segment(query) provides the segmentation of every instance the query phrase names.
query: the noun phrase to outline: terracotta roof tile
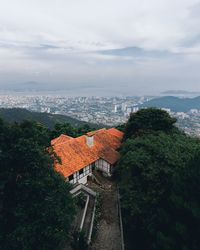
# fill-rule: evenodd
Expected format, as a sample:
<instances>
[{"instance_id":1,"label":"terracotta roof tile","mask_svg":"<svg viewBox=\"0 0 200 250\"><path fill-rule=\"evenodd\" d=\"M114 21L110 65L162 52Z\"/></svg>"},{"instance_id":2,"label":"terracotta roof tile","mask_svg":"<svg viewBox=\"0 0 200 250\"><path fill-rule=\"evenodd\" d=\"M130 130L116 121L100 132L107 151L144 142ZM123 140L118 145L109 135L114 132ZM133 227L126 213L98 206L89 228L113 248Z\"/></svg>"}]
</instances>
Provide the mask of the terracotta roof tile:
<instances>
[{"instance_id":1,"label":"terracotta roof tile","mask_svg":"<svg viewBox=\"0 0 200 250\"><path fill-rule=\"evenodd\" d=\"M62 134L60 136L56 138L51 141L51 145L63 143L71 139L73 139L75 138Z\"/></svg>"},{"instance_id":2,"label":"terracotta roof tile","mask_svg":"<svg viewBox=\"0 0 200 250\"><path fill-rule=\"evenodd\" d=\"M107 132L121 139L123 139L124 133L119 130L115 128L111 128L107 130Z\"/></svg>"},{"instance_id":3,"label":"terracotta roof tile","mask_svg":"<svg viewBox=\"0 0 200 250\"><path fill-rule=\"evenodd\" d=\"M62 135L52 141L51 143L56 153L61 159L61 165L57 160L55 163L55 169L60 172L66 177L96 161L101 158L107 161L108 163L113 164L118 160L119 154L116 150L120 147L122 136L123 138L123 133L115 129L101 129L99 130L90 132L85 135L75 138L70 137ZM87 136L93 136L94 141L92 146L88 146L86 142Z\"/></svg>"},{"instance_id":4,"label":"terracotta roof tile","mask_svg":"<svg viewBox=\"0 0 200 250\"><path fill-rule=\"evenodd\" d=\"M93 131L87 133L86 135L91 136L96 135L94 134L104 132L107 130L104 128L101 129Z\"/></svg>"}]
</instances>

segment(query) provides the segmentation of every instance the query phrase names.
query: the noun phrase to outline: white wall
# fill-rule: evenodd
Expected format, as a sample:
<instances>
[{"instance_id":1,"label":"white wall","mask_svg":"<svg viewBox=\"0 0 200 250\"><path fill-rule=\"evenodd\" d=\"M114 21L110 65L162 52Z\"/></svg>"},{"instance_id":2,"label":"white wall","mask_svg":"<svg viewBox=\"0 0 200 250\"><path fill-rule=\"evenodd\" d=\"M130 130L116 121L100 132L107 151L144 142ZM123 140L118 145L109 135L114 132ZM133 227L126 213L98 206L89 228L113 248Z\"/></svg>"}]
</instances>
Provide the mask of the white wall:
<instances>
[{"instance_id":1,"label":"white wall","mask_svg":"<svg viewBox=\"0 0 200 250\"><path fill-rule=\"evenodd\" d=\"M86 184L87 182L87 176L89 175L85 176L78 180L78 183L81 184Z\"/></svg>"},{"instance_id":2,"label":"white wall","mask_svg":"<svg viewBox=\"0 0 200 250\"><path fill-rule=\"evenodd\" d=\"M110 165L109 163L102 159L100 159L95 162L96 169L98 169L102 171L108 175L110 176L111 175L111 171L109 170L111 170Z\"/></svg>"}]
</instances>

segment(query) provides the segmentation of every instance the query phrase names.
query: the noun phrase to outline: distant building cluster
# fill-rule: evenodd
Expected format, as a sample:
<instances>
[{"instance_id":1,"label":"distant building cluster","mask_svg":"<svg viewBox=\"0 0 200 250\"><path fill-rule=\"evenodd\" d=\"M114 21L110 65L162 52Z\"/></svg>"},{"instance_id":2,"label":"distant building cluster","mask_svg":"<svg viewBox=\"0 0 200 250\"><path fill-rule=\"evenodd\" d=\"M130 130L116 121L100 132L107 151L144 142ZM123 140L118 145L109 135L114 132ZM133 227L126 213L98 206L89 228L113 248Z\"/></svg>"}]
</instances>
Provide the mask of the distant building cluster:
<instances>
[{"instance_id":1,"label":"distant building cluster","mask_svg":"<svg viewBox=\"0 0 200 250\"><path fill-rule=\"evenodd\" d=\"M163 108L161 109L167 111L170 115L176 118L177 118L177 123L178 127L185 131L187 134L195 136L200 136L200 110L196 109L192 109L187 112L174 112L167 108Z\"/></svg>"},{"instance_id":2,"label":"distant building cluster","mask_svg":"<svg viewBox=\"0 0 200 250\"><path fill-rule=\"evenodd\" d=\"M126 122L130 114L138 111L141 105L154 97L151 96L146 96L140 97L136 96L128 97L69 97L49 95L37 95L29 96L25 95L21 96L13 95L0 95L0 108L24 108L32 111L66 115L87 122L106 125L109 126L115 126ZM200 110L196 109L192 109L187 112L173 112L167 107L161 108L166 111L171 115L177 118L178 122L178 126L181 128L187 133L191 135L200 136Z\"/></svg>"},{"instance_id":3,"label":"distant building cluster","mask_svg":"<svg viewBox=\"0 0 200 250\"><path fill-rule=\"evenodd\" d=\"M83 121L99 124L104 124L108 126L114 126L126 122L131 112L136 112L138 109L138 105L142 104L143 102L149 99L145 97L110 97L112 98L104 97L74 97L50 96L18 96L2 95L0 98L0 107L9 108L19 107L20 108L24 108L32 111L66 115L76 118Z\"/></svg>"}]
</instances>

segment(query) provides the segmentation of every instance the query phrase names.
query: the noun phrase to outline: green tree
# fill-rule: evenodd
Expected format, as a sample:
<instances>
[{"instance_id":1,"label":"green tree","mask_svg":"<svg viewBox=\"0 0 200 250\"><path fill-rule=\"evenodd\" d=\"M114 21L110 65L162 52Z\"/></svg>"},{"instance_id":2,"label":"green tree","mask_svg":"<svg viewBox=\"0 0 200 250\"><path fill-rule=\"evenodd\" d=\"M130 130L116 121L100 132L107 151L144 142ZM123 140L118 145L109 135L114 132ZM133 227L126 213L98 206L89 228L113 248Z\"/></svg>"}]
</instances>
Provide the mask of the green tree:
<instances>
[{"instance_id":1,"label":"green tree","mask_svg":"<svg viewBox=\"0 0 200 250\"><path fill-rule=\"evenodd\" d=\"M176 121L176 119L171 117L170 116L167 112L159 109L153 108L149 108L147 109L142 109L135 113L132 113L126 125L125 130L125 139L140 135L144 133L148 133L154 131L162 131L169 132L173 129L175 129L174 125Z\"/></svg>"},{"instance_id":2,"label":"green tree","mask_svg":"<svg viewBox=\"0 0 200 250\"><path fill-rule=\"evenodd\" d=\"M73 137L77 137L82 135L85 134L90 131L95 130L95 128L93 128L88 125L87 124L81 127L74 127L68 123L57 123L54 128L51 132L51 138L55 138L63 134Z\"/></svg>"},{"instance_id":3,"label":"green tree","mask_svg":"<svg viewBox=\"0 0 200 250\"><path fill-rule=\"evenodd\" d=\"M59 249L66 240L74 214L74 206L72 198L69 192L69 186L61 175L54 171L52 159L51 159L47 150L50 140L48 130L39 124L30 122L25 122L21 124L7 125L0 120L0 160L1 164L0 173L0 192L1 200L0 207L1 211L0 218L0 241L1 249L9 250L14 249Z\"/></svg>"},{"instance_id":4,"label":"green tree","mask_svg":"<svg viewBox=\"0 0 200 250\"><path fill-rule=\"evenodd\" d=\"M199 187L200 179L200 153L200 143L199 139L190 138L183 133L173 128L173 122L171 125L171 131L160 125L153 126L141 124L142 130L139 126L136 131L142 131L142 133L131 133L121 147L121 157L118 166L119 183L122 200L123 219L124 223L126 244L127 249L169 250L183 249L186 250L196 250L200 248L199 236L200 230L200 191ZM140 122L136 113L137 121L138 125ZM149 124L154 124L153 121L149 121ZM136 124L133 120L131 124Z\"/></svg>"},{"instance_id":5,"label":"green tree","mask_svg":"<svg viewBox=\"0 0 200 250\"><path fill-rule=\"evenodd\" d=\"M53 131L52 129L51 137L54 138L55 138L61 135L62 134L68 135L69 136L76 137L76 128L72 127L71 124L67 123L56 123L54 129Z\"/></svg>"},{"instance_id":6,"label":"green tree","mask_svg":"<svg viewBox=\"0 0 200 250\"><path fill-rule=\"evenodd\" d=\"M77 136L80 136L89 132L92 131L96 130L96 128L91 127L87 124L85 124L85 125L78 128L77 129Z\"/></svg>"},{"instance_id":7,"label":"green tree","mask_svg":"<svg viewBox=\"0 0 200 250\"><path fill-rule=\"evenodd\" d=\"M87 239L86 241L85 233L82 231L75 231L73 235L73 241L71 245L71 246L73 250L87 250L88 248Z\"/></svg>"}]
</instances>

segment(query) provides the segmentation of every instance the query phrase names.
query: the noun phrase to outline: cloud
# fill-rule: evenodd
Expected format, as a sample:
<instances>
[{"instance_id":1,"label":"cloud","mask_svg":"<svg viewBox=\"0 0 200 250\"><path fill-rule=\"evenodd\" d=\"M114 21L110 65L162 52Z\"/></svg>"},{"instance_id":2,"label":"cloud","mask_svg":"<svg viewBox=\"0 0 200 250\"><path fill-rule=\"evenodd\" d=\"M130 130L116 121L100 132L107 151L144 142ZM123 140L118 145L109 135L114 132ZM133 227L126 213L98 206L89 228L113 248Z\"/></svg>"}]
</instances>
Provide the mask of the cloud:
<instances>
[{"instance_id":1,"label":"cloud","mask_svg":"<svg viewBox=\"0 0 200 250\"><path fill-rule=\"evenodd\" d=\"M1 3L0 17L1 25L0 29L1 31L0 38L6 41L24 42L34 44L49 42L56 46L73 47L84 50L95 50L98 48L106 49L110 48L129 47L133 46L138 47L156 49L156 48L169 50L178 46L182 41L188 37L188 31L196 24L192 31L194 34L199 28L199 23L200 19L197 14L199 6L197 0L139 0L127 0L123 1L119 0L103 0L99 1L87 0L83 1L77 0L73 1L65 0L57 0L56 2L51 0L45 0L41 1L37 0L16 0L14 1L8 0Z\"/></svg>"},{"instance_id":2,"label":"cloud","mask_svg":"<svg viewBox=\"0 0 200 250\"><path fill-rule=\"evenodd\" d=\"M89 0L41 0L25 0L5 1L1 0L0 15L0 83L14 81L19 82L25 79L29 81L41 80L47 82L73 83L75 84L89 82L96 86L114 81L117 85L126 84L127 92L143 88L170 88L174 87L181 88L181 84L186 89L189 83L190 88L198 88L200 77L198 73L200 46L200 0L103 0L99 1ZM166 83L169 78L171 82Z\"/></svg>"}]
</instances>

